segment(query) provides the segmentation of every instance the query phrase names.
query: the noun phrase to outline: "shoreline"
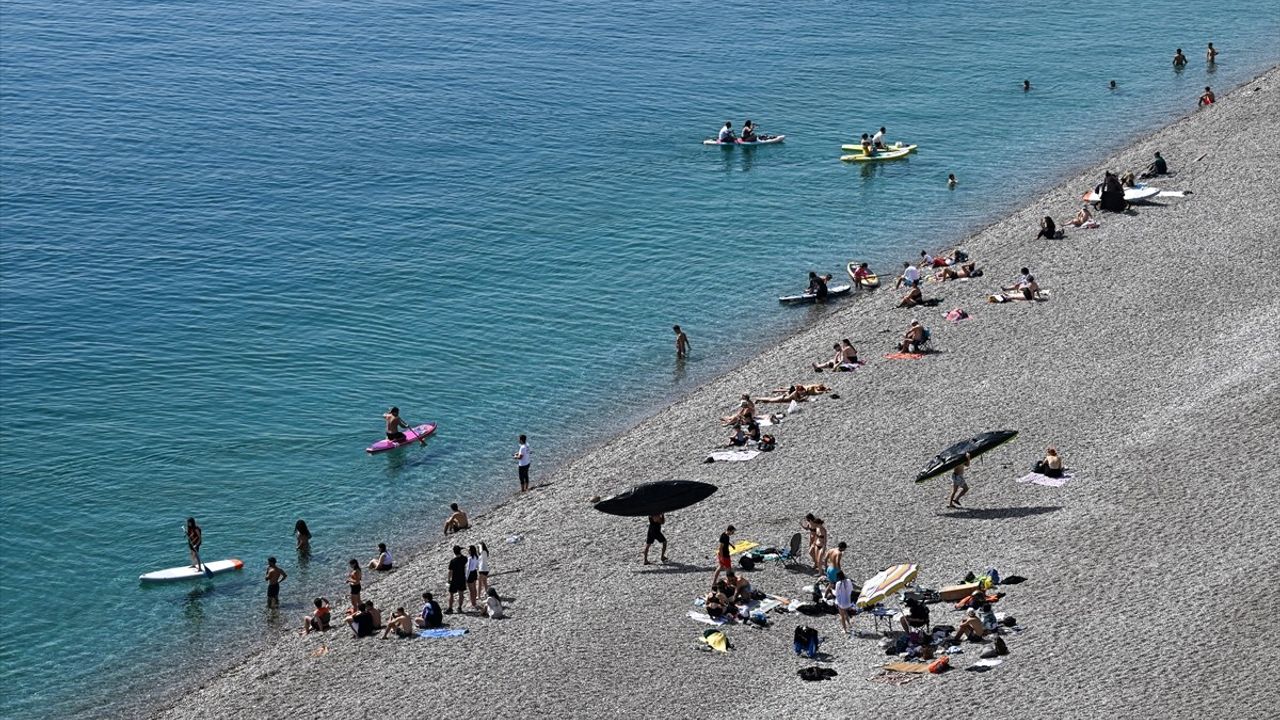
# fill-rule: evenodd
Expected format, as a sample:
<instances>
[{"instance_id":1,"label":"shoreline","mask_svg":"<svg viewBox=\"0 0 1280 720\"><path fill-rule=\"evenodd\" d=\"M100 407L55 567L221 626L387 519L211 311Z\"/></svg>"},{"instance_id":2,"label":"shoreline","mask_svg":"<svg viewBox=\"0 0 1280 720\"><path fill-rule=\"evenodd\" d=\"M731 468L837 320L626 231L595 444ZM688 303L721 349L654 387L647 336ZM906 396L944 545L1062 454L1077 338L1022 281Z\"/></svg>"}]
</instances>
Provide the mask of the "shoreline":
<instances>
[{"instance_id":1,"label":"shoreline","mask_svg":"<svg viewBox=\"0 0 1280 720\"><path fill-rule=\"evenodd\" d=\"M775 466L792 466L799 464L796 457L788 454L793 450L790 446L803 445L796 436L814 429L808 416L824 414L832 404L825 401L814 403L801 415L792 422L785 423L778 434L781 446L774 454L743 465L751 467L739 468L732 464L718 463L704 468L697 465L699 458L688 452L696 447L708 449L708 440L716 438L723 433L717 428L707 428L705 412L697 414L703 419L695 426L682 429L680 421L688 419L685 415L694 407L701 411L708 411L708 406L716 408L726 407L736 397L736 393L724 393L729 386L740 386L744 375L765 365L776 364L780 360L785 360L789 367L793 365L790 361L800 354L808 354L819 360L823 355L823 350L827 345L820 341L816 345L811 341L817 336L827 337L833 330L833 326L846 322L860 323L858 333L859 339L855 342L864 353L864 357L872 359L867 368L850 374L854 377L824 375L815 379L811 373L802 373L802 369L793 367L790 373L800 379L811 382L839 382L841 391L846 397L845 403L848 404L852 395L857 393L868 383L865 377L872 368L883 368L888 362L880 359L882 342L880 337L867 337L872 331L878 335L895 332L893 328L882 329L866 327L886 318L894 318L894 322L900 320L903 325L913 315L912 311L904 310L893 311L887 309L886 299L894 292L886 288L868 298L862 298L860 302L844 303L835 310L791 333L774 341L764 350L747 358L695 387L685 390L677 390L673 388L674 396L672 400L649 412L638 412L635 422L628 421L616 434L612 434L595 442L588 443L579 451L573 453L557 466L551 477L551 483L545 484L546 473L541 479L535 474L535 487L541 486L540 490L527 499L516 496L509 496L480 512L473 514L473 526L476 530L466 534L463 538L470 542L480 538L479 533L484 533L484 539L491 541L491 545L498 545L505 530L495 535L489 532L489 528L507 528L532 527L536 529L524 533L527 541L520 545L495 547L495 563L500 574L513 559L520 563L522 568L536 567L542 565L528 558L531 546L544 544L547 536L553 535L555 531L545 532L574 516L558 517L554 510L567 510L571 512L578 506L582 506L586 497L597 494L604 494L621 489L631 482L625 478L632 475L619 470L635 469L637 461L641 459L650 462L659 462L664 458L669 458L673 455L679 459L673 462L668 462L662 472L683 477L697 475L699 479L710 479L722 487L720 496L728 496L731 485L735 490L742 486L753 485L758 489L769 486L768 477L759 470ZM1064 198L1057 197L1058 189L1076 185L1077 178L1084 175L1092 175L1086 170L1072 170L1061 175L1062 182L1045 184L1046 190L1038 188L1030 194L1030 199L1015 212L1003 215L991 222L986 223L972 231L963 233L961 238L947 247L963 247L979 261L980 268L986 266L985 260L989 257L997 257L1010 249L1006 241L1003 246L987 247L992 244L992 239L985 236L996 234L1002 229L1016 221L1021 222L1026 217L1032 217L1040 214L1040 208L1050 205L1060 210L1056 214L1061 215ZM234 680L245 672L259 660L267 661L289 657L297 659L298 655L297 651L300 641L290 641L286 635L273 641L267 640L267 646L255 651L235 665L222 671L204 688L196 692L196 697L209 696L218 702L211 706L196 705L197 701L184 698L173 704L159 706L156 711L161 714L183 714L184 716L223 712L227 708L244 708L243 699L237 703L227 696L227 686L235 684ZM408 586L429 582L439 597L443 592L442 588L434 587L440 585L434 578L441 573L437 566L441 565L438 556L443 546L440 542L431 542L429 531L423 538L420 546L424 549L418 552L393 575L381 578L377 582L369 583L369 595L389 604L393 607L397 604L403 603L412 610L412 601L417 595ZM478 657L483 658L490 652L500 652L497 645L490 646L490 638L495 634L486 621L475 618L467 618L466 625L472 629L473 635L466 639L467 650L460 652L458 648L446 648L436 645L424 647L420 644L426 641L412 641L417 647L411 647L402 643L380 645L375 641L366 641L366 645L372 646L358 648L359 657L372 663L388 663L385 667L395 671L397 661L412 657L430 661L438 657L441 650L449 652L451 658L463 657L475 659L470 653L473 648ZM606 519L594 517L594 513L587 515L584 524L600 531L601 536L607 540L617 540L620 545L625 548L625 552L617 551L612 546L600 551L612 564L615 560L620 564L621 574L630 578L632 569L630 563L636 533L632 523L614 518ZM1109 156L1101 163L1089 167L1099 167L1105 165L1116 166L1118 158L1134 155L1138 147L1147 145L1161 139L1165 136L1177 134L1179 128L1205 115L1201 112L1192 112L1171 121L1166 125L1149 133L1143 134ZM1193 204L1198 202L1200 193L1197 188L1197 194L1182 200L1171 202L1169 208L1155 208L1151 210L1141 209L1139 218L1114 218L1108 215L1103 215L1104 227L1099 230L1086 231L1072 230L1068 233L1067 245L1074 239L1092 241L1095 235L1102 237L1110 233L1110 227L1123 225L1127 227L1144 222L1154 213L1166 211L1177 207L1176 203ZM673 550L673 556L682 561L694 559L703 563L710 555L709 548L714 537L708 538L706 528L699 534L691 534L682 527L680 533L681 551ZM1248 89L1261 83L1268 92L1274 93L1273 84L1280 70L1272 68L1251 81L1244 83L1221 97L1219 107L1213 108L1210 112L1217 112L1229 105L1240 102L1239 94L1252 92ZM1046 277L1046 287L1054 291L1053 299L1046 306L1050 308L1061 300L1071 301L1071 291L1063 288L1064 281L1074 276L1073 271L1064 265L1063 269L1056 269L1052 275ZM679 453L661 453L648 448L628 456L630 446L636 439L636 435L647 435L672 440L674 446L679 449ZM1039 311L1040 307L1000 307L990 311L984 306L979 306L976 300L966 299L963 304L968 309L981 316L969 324L980 322L994 312L1012 311L1008 315L1024 316L1031 312ZM680 623L678 618L671 617L669 613L664 612L660 618L656 615L646 619L660 626L662 634L672 630L681 633L681 637L693 638L695 628L687 623ZM1016 268L998 267L989 267L986 276L979 281L957 284L961 290L969 290L980 284L984 287L993 283L1002 282L1016 272ZM594 541L584 542L584 538L570 537L561 542L553 541L550 548L558 551L568 549L568 554L572 559L574 551L581 551L584 555L593 552L589 549ZM939 337L935 344L945 345L946 349L956 354L963 354L963 342L958 339L960 328L946 328L947 333L939 333ZM529 614L529 604L518 595L512 608L517 619L496 627L504 634L508 634L509 625L518 624L521 615ZM724 505L708 502L706 507L697 507L681 512L680 523L683 527L687 523L683 516L687 513L691 516L699 516L696 524L705 526L711 521L701 517L708 513L713 504ZM595 571L580 559L575 563L553 564L550 570L569 570L571 575L578 571L591 574L595 578ZM791 592L792 578L780 573L772 573L767 576L768 583L775 586L784 582L788 583L788 587L775 587L778 592ZM923 565L921 580L924 584L940 584L936 578L926 578L926 569L942 565L925 556L914 559ZM691 595L704 584L700 574L696 581L688 579L677 581L681 593ZM760 390L775 383L785 383L786 379L781 376L769 376L767 380L762 378L756 381L756 387L742 388L754 394ZM644 632L646 618L642 617L632 621L623 622L619 629L634 634ZM929 324L940 327L941 323L936 317L950 306L950 300L941 307L933 309L920 309L914 314L927 315L932 319ZM1180 158L1176 161L1166 153L1178 174L1173 177L1175 181L1182 175L1189 174L1190 170L1181 170L1190 166L1192 158ZM351 651L350 642L342 636L345 630L335 636L333 632L326 640L332 642L335 648L340 647L350 655ZM802 475L809 474L819 476L833 468L828 461L825 466L819 462L815 468L808 462L809 467L799 469ZM683 645L678 652L689 657L680 658L695 666L699 666L703 659L703 655L684 652ZM789 627L784 621L779 623L780 627L771 631L773 643L781 646L784 633L780 631ZM783 524L773 519L751 522L760 529L751 532L762 532L773 525ZM954 286L951 288L934 286L933 288L926 287L926 291L935 290L934 294L953 296L957 294ZM337 707L328 703L335 702L332 698L321 705L301 704L302 712L315 712L317 707ZM293 683L303 676L292 671L281 670L279 677ZM591 598L575 598L575 602L582 603L576 607L589 613L594 606L590 602ZM609 461L613 456L618 454L619 448L629 462L620 463L623 467ZM874 315L869 323L867 318L853 318L854 311L859 309L868 310L867 315ZM800 484L813 484L819 481L818 477L803 477L794 481ZM915 503L899 503L890 506L897 510L909 510ZM495 586L502 587L505 596L511 587L504 578L501 582L495 582ZM1030 235L1033 234L1032 225L1022 223L1028 229L1023 238L1024 244L1028 244ZM990 471L989 462L985 467L976 464L974 469L986 476ZM833 540L843 531L842 522L834 528ZM537 605L540 611L552 606L544 604L545 598L540 598ZM554 703L549 707L554 707L564 714L567 705ZM903 400L905 405L912 402L910 397L897 393L897 398ZM538 705L530 706L526 700L523 709L527 711L537 711ZM733 634L736 640L738 635L746 634L747 630L735 628ZM943 355L939 358L944 365L949 361L948 352L944 351ZM644 665L651 671L659 670L649 662L645 660ZM881 395L895 388L875 388ZM695 554L688 549L695 544L702 549ZM293 689L303 694L305 699L305 688L296 685ZM853 679L847 682L823 685L832 686L849 685ZM391 714L395 714L396 705L391 705L386 708ZM859 660L866 660L872 656L862 652ZM982 561L974 560L974 566L969 569L978 569ZM403 664L399 669L403 671L416 666ZM885 418L882 412L880 420L892 423L892 418ZM512 583L524 582L525 578L518 576ZM541 510L553 509L552 513L540 514ZM447 705L449 701L442 698L440 707ZM929 246L930 251L936 251L944 248ZM607 477L603 480L597 477L597 473L602 473ZM320 666L322 662L304 663L303 664ZM509 651L512 647L503 642L503 648ZM678 604L687 604L682 595ZM912 498L914 494L909 490L904 493ZM287 623L286 627L292 632L292 623ZM389 593L382 592L384 585L388 587ZM1079 273L1084 271L1077 266L1074 272ZM414 701L423 702L424 698L416 697ZM845 651L840 654L851 655L855 653ZM669 437L674 433L678 435L678 439ZM812 351L801 346L812 346ZM591 618L592 623L597 622L598 618ZM786 674L794 675L789 668ZM744 651L739 651L738 656L744 655ZM551 572L556 576L564 573ZM1039 265L1041 261L1036 259L1035 263ZM934 445L926 443L931 449ZM679 714L673 711L667 714ZM857 543L850 544L857 548ZM527 635L527 628L522 634ZM779 674L780 679L786 675ZM674 418L677 422L669 422ZM522 575L530 574L522 571ZM639 477L636 482L642 481ZM548 619L544 617L538 620Z\"/></svg>"}]
</instances>

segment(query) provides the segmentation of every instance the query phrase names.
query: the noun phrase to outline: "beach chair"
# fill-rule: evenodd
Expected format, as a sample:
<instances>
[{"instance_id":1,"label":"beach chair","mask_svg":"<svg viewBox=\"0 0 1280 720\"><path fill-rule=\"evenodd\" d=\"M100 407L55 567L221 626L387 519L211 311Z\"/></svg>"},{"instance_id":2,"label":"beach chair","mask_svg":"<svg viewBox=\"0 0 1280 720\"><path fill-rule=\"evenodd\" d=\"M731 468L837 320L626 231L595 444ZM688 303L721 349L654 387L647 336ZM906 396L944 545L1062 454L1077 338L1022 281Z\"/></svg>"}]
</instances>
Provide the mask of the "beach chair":
<instances>
[{"instance_id":1,"label":"beach chair","mask_svg":"<svg viewBox=\"0 0 1280 720\"><path fill-rule=\"evenodd\" d=\"M799 558L801 550L802 538L801 533L794 533L773 559L783 566L795 562Z\"/></svg>"}]
</instances>

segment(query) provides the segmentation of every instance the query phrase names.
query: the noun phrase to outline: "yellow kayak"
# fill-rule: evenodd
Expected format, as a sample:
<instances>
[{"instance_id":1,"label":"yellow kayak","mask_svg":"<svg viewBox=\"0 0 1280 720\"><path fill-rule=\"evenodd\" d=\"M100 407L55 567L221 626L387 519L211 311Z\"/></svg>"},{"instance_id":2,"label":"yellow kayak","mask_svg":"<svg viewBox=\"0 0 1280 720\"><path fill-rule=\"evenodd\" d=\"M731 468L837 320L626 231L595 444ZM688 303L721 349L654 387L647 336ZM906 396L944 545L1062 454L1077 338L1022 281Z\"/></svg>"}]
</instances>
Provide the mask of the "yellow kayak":
<instances>
[{"instance_id":1,"label":"yellow kayak","mask_svg":"<svg viewBox=\"0 0 1280 720\"><path fill-rule=\"evenodd\" d=\"M918 146L910 145L901 148L888 150L882 150L873 155L866 155L861 153L844 155L840 157L840 161L851 162L874 162L900 159L905 157Z\"/></svg>"},{"instance_id":2,"label":"yellow kayak","mask_svg":"<svg viewBox=\"0 0 1280 720\"><path fill-rule=\"evenodd\" d=\"M859 154L864 153L861 144L845 144L841 146L841 150L848 153ZM890 151L903 148L904 146L901 142L897 142L888 146L882 151ZM919 146L915 144L906 145L913 153Z\"/></svg>"}]
</instances>

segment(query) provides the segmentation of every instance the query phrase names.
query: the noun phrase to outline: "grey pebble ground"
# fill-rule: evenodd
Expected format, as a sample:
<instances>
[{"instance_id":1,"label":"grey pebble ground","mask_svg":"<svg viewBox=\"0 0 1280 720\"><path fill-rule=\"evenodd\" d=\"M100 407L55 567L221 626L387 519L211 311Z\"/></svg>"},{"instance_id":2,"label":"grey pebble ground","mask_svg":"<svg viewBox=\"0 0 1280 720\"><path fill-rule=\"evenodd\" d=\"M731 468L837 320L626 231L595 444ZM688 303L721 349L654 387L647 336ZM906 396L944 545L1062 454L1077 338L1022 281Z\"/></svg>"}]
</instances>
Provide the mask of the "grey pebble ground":
<instances>
[{"instance_id":1,"label":"grey pebble ground","mask_svg":"<svg viewBox=\"0 0 1280 720\"><path fill-rule=\"evenodd\" d=\"M987 272L983 278L925 288L942 306L914 311L893 308L900 294L885 288L860 298L540 481L551 483L479 517L457 542L490 544L495 585L510 601L511 620L450 616L469 635L451 640L353 640L345 629L302 638L291 624L278 640L157 714L174 718L280 717L429 718L459 717L798 718L855 716L955 718L1271 718L1280 706L1274 659L1279 648L1280 436L1280 300L1276 246L1280 238L1280 72L1274 69L1031 202L1027 207L960 243ZM871 681L886 659L873 639L841 638L835 617L777 616L773 629L728 628L734 650L724 655L695 649L703 629L684 615L709 582L716 534L733 522L742 538L775 544L794 532L806 511L826 518L833 540L850 543L845 569L859 580L895 562L920 563L919 584L936 587L988 566L1028 577L999 605L1025 628L1009 637L1007 662L986 673L965 672L977 653L969 647L951 672L892 687ZM818 399L777 428L779 448L750 462L703 464L701 460L726 434L717 421L739 396L798 381L829 383L842 397ZM719 484L712 499L668 518L672 565L641 566L644 521L601 515L586 500L642 481L679 478ZM1192 193L1119 216L1102 213L1100 229L1068 229L1064 240L1033 240L1039 216L1068 220L1104 169L1141 169L1160 149L1176 174L1155 183ZM973 464L965 511L947 511L948 478L917 485L911 481L926 458L956 440L998 427L1018 429L1019 438ZM424 588L441 597L450 538L365 590L380 606L416 608ZM819 626L838 678L820 683L801 683L790 647L793 628L802 621ZM1051 295L1049 302L988 305L982 298L1027 264ZM1058 447L1077 476L1062 489L1014 483L1050 444ZM933 328L936 354L915 362L882 358L914 316ZM853 373L815 375L808 363L826 359L832 340L850 337L869 363ZM793 595L811 576L771 566L750 575L756 587ZM941 317L950 307L965 307L973 318L952 326ZM934 621L954 623L956 612L934 605Z\"/></svg>"}]
</instances>

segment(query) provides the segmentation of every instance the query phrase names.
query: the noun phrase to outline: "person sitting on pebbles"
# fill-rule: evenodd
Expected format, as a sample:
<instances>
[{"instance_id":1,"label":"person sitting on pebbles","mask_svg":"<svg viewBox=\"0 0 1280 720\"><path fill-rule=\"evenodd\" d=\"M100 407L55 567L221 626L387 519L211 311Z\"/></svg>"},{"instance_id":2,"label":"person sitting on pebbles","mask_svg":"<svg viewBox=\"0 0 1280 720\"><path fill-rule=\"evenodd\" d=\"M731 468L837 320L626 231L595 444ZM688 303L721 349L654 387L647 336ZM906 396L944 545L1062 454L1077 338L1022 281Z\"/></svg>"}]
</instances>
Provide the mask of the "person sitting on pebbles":
<instances>
[{"instance_id":1,"label":"person sitting on pebbles","mask_svg":"<svg viewBox=\"0 0 1280 720\"><path fill-rule=\"evenodd\" d=\"M801 402L810 397L829 392L831 389L823 384L806 385L802 384L796 384L783 388L777 388L771 391L776 395L758 399L762 403L787 403L792 401Z\"/></svg>"},{"instance_id":2,"label":"person sitting on pebbles","mask_svg":"<svg viewBox=\"0 0 1280 720\"><path fill-rule=\"evenodd\" d=\"M1045 457L1034 466L1034 472L1053 478L1061 478L1063 473L1063 465L1061 457L1055 447L1049 447L1046 451Z\"/></svg>"},{"instance_id":3,"label":"person sitting on pebbles","mask_svg":"<svg viewBox=\"0 0 1280 720\"><path fill-rule=\"evenodd\" d=\"M469 521L466 513L460 509L457 503L450 503L451 514L446 521L444 525L444 535L456 533L469 528Z\"/></svg>"},{"instance_id":4,"label":"person sitting on pebbles","mask_svg":"<svg viewBox=\"0 0 1280 720\"><path fill-rule=\"evenodd\" d=\"M1085 202L1074 218L1066 223L1079 228L1095 228L1100 225L1093 217L1089 207L1089 203Z\"/></svg>"},{"instance_id":5,"label":"person sitting on pebbles","mask_svg":"<svg viewBox=\"0 0 1280 720\"><path fill-rule=\"evenodd\" d=\"M751 602L751 587L749 582L745 576L737 574L732 570L728 570L724 579L725 594L736 604L743 605Z\"/></svg>"},{"instance_id":6,"label":"person sitting on pebbles","mask_svg":"<svg viewBox=\"0 0 1280 720\"><path fill-rule=\"evenodd\" d=\"M741 424L733 424L733 433L728 440L725 447L741 447L746 445L748 441L748 437Z\"/></svg>"},{"instance_id":7,"label":"person sitting on pebbles","mask_svg":"<svg viewBox=\"0 0 1280 720\"><path fill-rule=\"evenodd\" d=\"M381 637L385 640L393 631L399 638L407 638L412 636L414 624L412 619L403 607L398 607L392 614L391 618L387 621Z\"/></svg>"},{"instance_id":8,"label":"person sitting on pebbles","mask_svg":"<svg viewBox=\"0 0 1280 720\"><path fill-rule=\"evenodd\" d=\"M378 554L368 562L368 568L377 571L389 571L393 569L393 559L389 552L385 543L378 543Z\"/></svg>"},{"instance_id":9,"label":"person sitting on pebbles","mask_svg":"<svg viewBox=\"0 0 1280 720\"><path fill-rule=\"evenodd\" d=\"M755 405L749 395L744 393L741 397L740 402L736 411L729 415L721 418L722 424L726 425L743 424L754 420L755 410Z\"/></svg>"},{"instance_id":10,"label":"person sitting on pebbles","mask_svg":"<svg viewBox=\"0 0 1280 720\"><path fill-rule=\"evenodd\" d=\"M900 352L909 353L918 353L923 345L929 338L929 331L917 320L912 320L911 325L904 335L897 347Z\"/></svg>"},{"instance_id":11,"label":"person sitting on pebbles","mask_svg":"<svg viewBox=\"0 0 1280 720\"><path fill-rule=\"evenodd\" d=\"M1013 301L1024 300L1028 301L1041 299L1040 289L1033 275L1027 275L1025 281L1021 282L1015 287L1006 289L1007 292L990 295L987 301L995 303L1002 303L1008 301Z\"/></svg>"},{"instance_id":12,"label":"person sitting on pebbles","mask_svg":"<svg viewBox=\"0 0 1280 720\"><path fill-rule=\"evenodd\" d=\"M902 297L897 307L901 308L906 307L915 307L923 304L924 300L921 287L916 285L911 287L908 293Z\"/></svg>"},{"instance_id":13,"label":"person sitting on pebbles","mask_svg":"<svg viewBox=\"0 0 1280 720\"><path fill-rule=\"evenodd\" d=\"M850 340L846 339L839 343L833 343L834 357L826 363L811 365L816 372L820 372L824 369L829 369L836 371L851 369L859 364L856 348L852 344Z\"/></svg>"}]
</instances>

